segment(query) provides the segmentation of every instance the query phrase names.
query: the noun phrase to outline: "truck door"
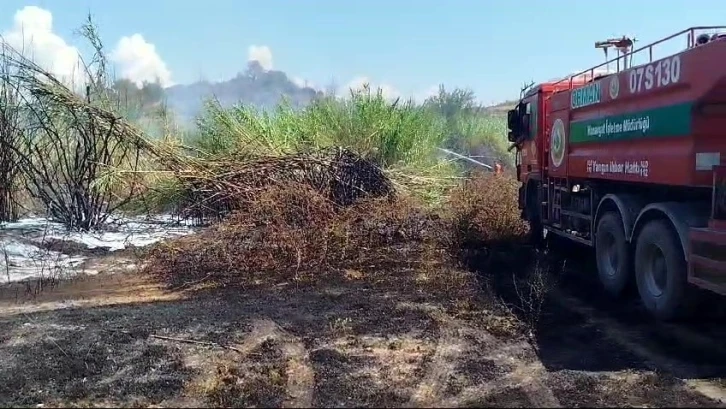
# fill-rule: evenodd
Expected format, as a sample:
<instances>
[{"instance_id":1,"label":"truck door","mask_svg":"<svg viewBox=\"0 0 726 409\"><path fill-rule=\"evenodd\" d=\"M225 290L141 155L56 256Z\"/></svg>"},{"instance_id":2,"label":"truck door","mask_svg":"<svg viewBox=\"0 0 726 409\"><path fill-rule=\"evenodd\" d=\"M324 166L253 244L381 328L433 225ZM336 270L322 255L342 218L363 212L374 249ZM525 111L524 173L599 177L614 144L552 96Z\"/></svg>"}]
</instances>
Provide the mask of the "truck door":
<instances>
[{"instance_id":1,"label":"truck door","mask_svg":"<svg viewBox=\"0 0 726 409\"><path fill-rule=\"evenodd\" d=\"M520 164L521 170L522 180L526 181L530 174L539 172L540 166L537 138L539 127L539 120L540 116L538 99L541 94L537 93L524 100L522 106L524 110L522 120L528 122L522 127L524 131L524 135L522 135Z\"/></svg>"}]
</instances>

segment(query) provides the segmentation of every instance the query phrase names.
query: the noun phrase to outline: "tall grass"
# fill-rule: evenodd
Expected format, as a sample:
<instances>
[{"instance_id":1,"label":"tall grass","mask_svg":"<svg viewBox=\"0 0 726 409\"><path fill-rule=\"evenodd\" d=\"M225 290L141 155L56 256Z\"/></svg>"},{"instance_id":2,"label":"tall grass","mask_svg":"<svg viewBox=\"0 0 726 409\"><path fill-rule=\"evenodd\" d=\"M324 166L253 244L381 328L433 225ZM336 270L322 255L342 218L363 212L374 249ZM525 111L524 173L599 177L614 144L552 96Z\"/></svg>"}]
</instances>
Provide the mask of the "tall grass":
<instances>
[{"instance_id":1,"label":"tall grass","mask_svg":"<svg viewBox=\"0 0 726 409\"><path fill-rule=\"evenodd\" d=\"M460 118L458 122L462 136L456 147L460 153L475 156L482 156L486 159L500 162L505 165L511 166L513 162L513 158L511 154L507 152L508 144L505 137L507 133L506 123L504 119L501 115L493 114L479 114L475 115L467 115Z\"/></svg>"},{"instance_id":2,"label":"tall grass","mask_svg":"<svg viewBox=\"0 0 726 409\"><path fill-rule=\"evenodd\" d=\"M0 64L0 147L7 145L17 145L23 136L22 121L20 112L18 108L20 97L18 90L10 86L9 80L11 73L4 64ZM18 216L19 210L18 193L22 180L22 175L17 166L18 156L12 149L0 149L0 221L15 220ZM0 52L0 61L4 60L4 54Z\"/></svg>"},{"instance_id":3,"label":"tall grass","mask_svg":"<svg viewBox=\"0 0 726 409\"><path fill-rule=\"evenodd\" d=\"M446 122L446 135L445 146L461 154L481 156L486 163L499 162L506 165L511 165L513 161L513 156L507 152L506 129L505 117L502 110L495 110L484 106L477 102L473 91L459 88L448 91L441 85L437 94L425 101L423 106L434 112Z\"/></svg>"},{"instance_id":4,"label":"tall grass","mask_svg":"<svg viewBox=\"0 0 726 409\"><path fill-rule=\"evenodd\" d=\"M240 105L225 110L216 100L209 101L197 122L199 134L195 141L196 146L213 155L279 155L303 150L339 146L349 148L384 167L418 164L432 164L436 149L445 141L445 122L432 112L424 109L410 101L388 101L381 92L367 88L357 91L351 91L349 98L339 99L328 97L317 100L302 110L296 110L284 101L274 112L262 112L248 106Z\"/></svg>"},{"instance_id":5,"label":"tall grass","mask_svg":"<svg viewBox=\"0 0 726 409\"><path fill-rule=\"evenodd\" d=\"M511 163L506 149L504 117L468 107L449 103L445 110L438 109L431 100L418 105L411 100L388 100L380 90L365 87L342 98L322 97L303 109L295 109L284 101L273 112L264 112L243 104L224 109L216 100L209 100L197 121L197 134L192 140L193 146L211 157L235 156L241 159L260 155L273 156L334 146L345 147L378 164L391 175L400 188L407 189L429 202L438 203L446 190L457 183L463 169L461 163L443 156L438 148L448 147L465 154L490 153L484 161L498 161L506 164ZM439 99L446 98L448 94L444 90Z\"/></svg>"}]
</instances>

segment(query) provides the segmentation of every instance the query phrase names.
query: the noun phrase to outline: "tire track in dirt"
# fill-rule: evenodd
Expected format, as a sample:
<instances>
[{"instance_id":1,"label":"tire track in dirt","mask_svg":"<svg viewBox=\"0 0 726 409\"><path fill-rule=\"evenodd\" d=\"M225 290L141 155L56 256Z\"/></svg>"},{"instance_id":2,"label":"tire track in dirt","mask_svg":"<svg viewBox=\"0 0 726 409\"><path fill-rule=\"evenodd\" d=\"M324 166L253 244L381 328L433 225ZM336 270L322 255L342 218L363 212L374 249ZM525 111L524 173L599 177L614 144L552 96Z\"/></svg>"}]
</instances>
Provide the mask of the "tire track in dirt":
<instances>
[{"instance_id":1,"label":"tire track in dirt","mask_svg":"<svg viewBox=\"0 0 726 409\"><path fill-rule=\"evenodd\" d=\"M437 402L444 391L446 382L449 375L455 371L456 364L462 353L465 347L463 340L458 335L455 327L435 316L436 314L431 314L439 325L439 336L436 349L428 370L422 381L413 393L409 402L408 407L435 407Z\"/></svg>"},{"instance_id":2,"label":"tire track in dirt","mask_svg":"<svg viewBox=\"0 0 726 409\"><path fill-rule=\"evenodd\" d=\"M546 386L543 380L547 375L547 370L537 359L531 345L525 341L512 344L503 342L492 335L482 330L478 330L456 320L452 320L462 327L461 333L470 335L495 347L491 352L485 354L485 358L490 359L499 365L513 365L512 371L503 377L521 386L533 406L540 407L560 407L561 405L550 387ZM532 353L532 359L518 358L517 355L526 355Z\"/></svg>"},{"instance_id":3,"label":"tire track in dirt","mask_svg":"<svg viewBox=\"0 0 726 409\"><path fill-rule=\"evenodd\" d=\"M682 380L690 388L707 397L720 402L726 402L726 388L716 382L704 379L718 377L726 372L724 365L709 365L689 363L681 359L671 357L658 351L658 345L649 339L643 327L647 324L635 325L622 324L615 318L611 318L608 313L585 303L573 296L554 289L552 299L562 306L583 316L588 323L605 330L604 335L610 340L620 345L640 358L644 366L653 371L665 371ZM651 327L655 326L658 330L666 331L681 342L693 344L705 349L712 347L718 349L722 348L717 339L712 339L678 325L654 322L648 323Z\"/></svg>"},{"instance_id":4,"label":"tire track in dirt","mask_svg":"<svg viewBox=\"0 0 726 409\"><path fill-rule=\"evenodd\" d=\"M545 374L544 368L538 363L533 363L528 365L522 364L513 371L503 376L492 381L466 388L456 396L441 401L436 405L439 407L461 407L469 403L480 401L495 393L508 389L520 388L526 395L532 407L561 407L561 405L552 393L551 389L545 386L540 380Z\"/></svg>"},{"instance_id":5,"label":"tire track in dirt","mask_svg":"<svg viewBox=\"0 0 726 409\"><path fill-rule=\"evenodd\" d=\"M283 403L282 407L312 407L315 377L307 350L299 339L283 329L272 320L258 320L253 323L253 329L242 344L238 346L243 359L255 349L268 340L276 341L281 344L280 348L287 361L286 373L287 377L287 396Z\"/></svg>"},{"instance_id":6,"label":"tire track in dirt","mask_svg":"<svg viewBox=\"0 0 726 409\"><path fill-rule=\"evenodd\" d=\"M525 342L512 344L503 342L487 332L473 327L439 311L429 311L430 316L439 324L439 337L436 352L421 383L412 395L408 407L460 407L485 398L491 394L508 388L519 387L524 392L531 404L537 407L562 407L551 389L542 380L548 375L543 365L535 359L525 359L529 355L533 357L531 346ZM468 335L492 349L482 352L484 358L489 359L497 366L512 368L509 373L490 381L467 387L452 397L442 397L449 377L454 374L458 363L464 358L462 354L469 344L464 337ZM516 355L523 355L522 359Z\"/></svg>"},{"instance_id":7,"label":"tire track in dirt","mask_svg":"<svg viewBox=\"0 0 726 409\"><path fill-rule=\"evenodd\" d=\"M686 385L687 385L692 389L705 396L709 398L722 403L726 403L726 389L720 385L711 381L696 379L690 380L685 380Z\"/></svg>"},{"instance_id":8,"label":"tire track in dirt","mask_svg":"<svg viewBox=\"0 0 726 409\"><path fill-rule=\"evenodd\" d=\"M611 340L623 346L659 369L665 369L682 378L726 376L726 345L722 342L726 335L726 309L723 305L724 297L698 290L699 311L697 315L685 322L671 323L660 322L652 318L641 304L635 287L621 299L615 300L605 294L597 277L592 250L565 252L559 249L553 252L554 260L567 260L562 272L563 279L550 295L549 299L562 307L588 319L591 324L604 330L611 336ZM572 250L580 247L572 246Z\"/></svg>"}]
</instances>

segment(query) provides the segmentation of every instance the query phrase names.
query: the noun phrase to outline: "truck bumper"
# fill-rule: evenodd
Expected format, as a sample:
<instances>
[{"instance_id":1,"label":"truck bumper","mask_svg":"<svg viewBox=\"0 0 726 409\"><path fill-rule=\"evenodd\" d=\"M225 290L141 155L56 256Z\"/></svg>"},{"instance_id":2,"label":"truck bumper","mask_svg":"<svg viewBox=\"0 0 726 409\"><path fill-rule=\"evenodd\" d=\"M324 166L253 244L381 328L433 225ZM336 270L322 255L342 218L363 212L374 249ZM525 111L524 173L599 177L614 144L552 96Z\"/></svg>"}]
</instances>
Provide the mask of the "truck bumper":
<instances>
[{"instance_id":1,"label":"truck bumper","mask_svg":"<svg viewBox=\"0 0 726 409\"><path fill-rule=\"evenodd\" d=\"M726 295L726 228L712 225L706 228L694 228L690 229L689 236L690 247L689 251L688 270L689 282L705 289L713 291L722 295Z\"/></svg>"}]
</instances>

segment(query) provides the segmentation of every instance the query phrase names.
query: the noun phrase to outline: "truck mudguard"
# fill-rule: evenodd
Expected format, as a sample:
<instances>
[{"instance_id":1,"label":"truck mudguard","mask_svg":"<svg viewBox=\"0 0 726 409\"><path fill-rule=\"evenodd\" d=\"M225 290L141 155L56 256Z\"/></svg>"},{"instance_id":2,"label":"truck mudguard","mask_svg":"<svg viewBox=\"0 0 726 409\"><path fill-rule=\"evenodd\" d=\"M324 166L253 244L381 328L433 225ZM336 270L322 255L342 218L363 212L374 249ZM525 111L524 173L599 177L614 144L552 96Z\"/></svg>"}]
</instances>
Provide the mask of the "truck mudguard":
<instances>
[{"instance_id":1,"label":"truck mudguard","mask_svg":"<svg viewBox=\"0 0 726 409\"><path fill-rule=\"evenodd\" d=\"M678 235L687 261L689 252L689 239L688 237L689 229L693 227L707 227L710 204L705 203L661 202L649 204L643 208L637 218L631 234L629 238L630 241L636 239L639 232L648 221L665 216L671 223L674 227Z\"/></svg>"},{"instance_id":2,"label":"truck mudguard","mask_svg":"<svg viewBox=\"0 0 726 409\"><path fill-rule=\"evenodd\" d=\"M618 210L621 216L626 239L630 242L633 227L635 224L638 214L645 205L641 197L631 194L611 194L604 195L599 202L593 222L593 228L596 226L599 219L606 211L614 207Z\"/></svg>"}]
</instances>

